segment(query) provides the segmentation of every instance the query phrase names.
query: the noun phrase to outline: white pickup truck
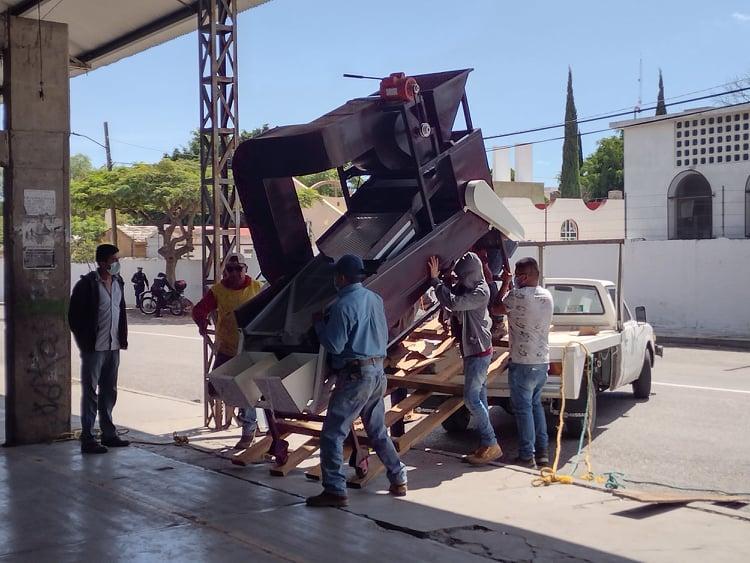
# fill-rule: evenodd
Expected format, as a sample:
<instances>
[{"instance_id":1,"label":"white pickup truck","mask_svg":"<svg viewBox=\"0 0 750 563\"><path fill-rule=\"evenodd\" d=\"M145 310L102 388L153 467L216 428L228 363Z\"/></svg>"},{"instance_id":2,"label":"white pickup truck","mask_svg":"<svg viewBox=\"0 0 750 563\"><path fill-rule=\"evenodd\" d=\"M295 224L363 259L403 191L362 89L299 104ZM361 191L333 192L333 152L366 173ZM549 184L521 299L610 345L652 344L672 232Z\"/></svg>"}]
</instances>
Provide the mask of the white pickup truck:
<instances>
[{"instance_id":1,"label":"white pickup truck","mask_svg":"<svg viewBox=\"0 0 750 563\"><path fill-rule=\"evenodd\" d=\"M637 307L634 315L625 301L618 302L616 285L610 281L566 278L546 278L544 284L551 293L554 301L554 313L549 337L550 349L550 369L548 381L543 390L542 400L551 416L559 414L562 384L566 401L564 417L566 435L578 437L582 429L588 394L589 369L595 392L617 389L631 383L635 399L648 399L651 388L651 372L656 356L662 353L661 347L656 345L654 331L646 321L645 308ZM488 387L488 399L491 404L499 404L512 413L507 371L494 378ZM446 421L443 426L449 431L459 430L468 426L468 412L461 410ZM592 403L592 422L595 423L596 404Z\"/></svg>"}]
</instances>

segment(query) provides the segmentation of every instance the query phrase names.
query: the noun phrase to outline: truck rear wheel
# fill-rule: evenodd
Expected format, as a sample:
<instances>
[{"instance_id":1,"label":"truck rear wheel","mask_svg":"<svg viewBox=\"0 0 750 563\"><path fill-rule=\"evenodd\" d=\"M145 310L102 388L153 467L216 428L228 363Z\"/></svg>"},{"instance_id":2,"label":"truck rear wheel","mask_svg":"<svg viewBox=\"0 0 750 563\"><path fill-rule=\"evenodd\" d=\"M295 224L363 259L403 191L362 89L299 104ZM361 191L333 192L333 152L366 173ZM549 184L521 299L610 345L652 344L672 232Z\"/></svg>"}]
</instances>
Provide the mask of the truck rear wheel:
<instances>
[{"instance_id":1,"label":"truck rear wheel","mask_svg":"<svg viewBox=\"0 0 750 563\"><path fill-rule=\"evenodd\" d=\"M642 369L638 379L632 383L633 394L636 399L648 399L650 395L652 379L651 374L651 364L648 351L644 357L644 361Z\"/></svg>"},{"instance_id":2,"label":"truck rear wheel","mask_svg":"<svg viewBox=\"0 0 750 563\"><path fill-rule=\"evenodd\" d=\"M574 439L578 439L585 428L584 423L588 400L588 379L584 378L579 394L579 398L571 401L567 401L564 420L563 433L566 438ZM597 397L596 393L593 393L590 415L592 432L595 427L596 429Z\"/></svg>"},{"instance_id":3,"label":"truck rear wheel","mask_svg":"<svg viewBox=\"0 0 750 563\"><path fill-rule=\"evenodd\" d=\"M467 408L463 406L455 412L442 423L444 430L450 433L467 431L471 417L470 413Z\"/></svg>"}]
</instances>

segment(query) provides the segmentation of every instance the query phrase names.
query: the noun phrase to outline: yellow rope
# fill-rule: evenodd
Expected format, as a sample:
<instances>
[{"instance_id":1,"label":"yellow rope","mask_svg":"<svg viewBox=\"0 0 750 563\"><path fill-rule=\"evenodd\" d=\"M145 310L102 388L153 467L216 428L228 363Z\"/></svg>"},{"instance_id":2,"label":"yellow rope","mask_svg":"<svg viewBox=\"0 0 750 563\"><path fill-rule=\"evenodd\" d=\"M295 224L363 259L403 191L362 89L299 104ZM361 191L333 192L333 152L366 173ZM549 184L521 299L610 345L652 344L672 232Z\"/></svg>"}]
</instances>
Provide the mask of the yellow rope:
<instances>
[{"instance_id":1,"label":"yellow rope","mask_svg":"<svg viewBox=\"0 0 750 563\"><path fill-rule=\"evenodd\" d=\"M566 402L565 391L565 381L564 372L566 355L570 344L563 349L562 368L560 379L560 393L561 399L558 426L556 436L556 450L552 467L543 467L540 471L540 476L531 481L533 487L547 486L557 483L564 484L574 484L574 475L558 474L557 472L561 450L562 435ZM593 377L587 377L588 387L586 411L588 442L585 454L585 463L589 472L581 478L588 480L598 480L593 473L590 458L590 453L592 438L591 430L592 422L591 418L592 402L594 400ZM588 360L590 353L584 344L578 342L574 343L582 347ZM589 361L588 370L592 370L591 361ZM587 376L591 376L591 371L587 371Z\"/></svg>"}]
</instances>

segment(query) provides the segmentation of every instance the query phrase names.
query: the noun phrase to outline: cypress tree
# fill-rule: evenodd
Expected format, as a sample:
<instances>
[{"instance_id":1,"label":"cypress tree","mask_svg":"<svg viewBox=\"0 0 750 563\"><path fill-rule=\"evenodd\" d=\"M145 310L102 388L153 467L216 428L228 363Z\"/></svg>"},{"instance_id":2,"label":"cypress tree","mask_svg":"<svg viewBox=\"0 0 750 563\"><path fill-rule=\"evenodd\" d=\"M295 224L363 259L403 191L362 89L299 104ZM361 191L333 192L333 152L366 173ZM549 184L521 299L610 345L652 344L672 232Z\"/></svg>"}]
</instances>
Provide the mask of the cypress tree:
<instances>
[{"instance_id":1,"label":"cypress tree","mask_svg":"<svg viewBox=\"0 0 750 563\"><path fill-rule=\"evenodd\" d=\"M577 116L573 94L572 81L572 71L569 66L567 89L567 96L565 118L565 131L563 147L563 157L562 168L560 176L560 193L563 198L581 198L580 183L580 161Z\"/></svg>"},{"instance_id":2,"label":"cypress tree","mask_svg":"<svg viewBox=\"0 0 750 563\"><path fill-rule=\"evenodd\" d=\"M583 153L581 137L580 129L577 135L578 146L579 156L579 171L583 164L584 160Z\"/></svg>"},{"instance_id":3,"label":"cypress tree","mask_svg":"<svg viewBox=\"0 0 750 563\"><path fill-rule=\"evenodd\" d=\"M667 113L664 96L664 90L663 86L662 73L659 69L659 82L657 104L656 111L655 115L666 115Z\"/></svg>"}]
</instances>

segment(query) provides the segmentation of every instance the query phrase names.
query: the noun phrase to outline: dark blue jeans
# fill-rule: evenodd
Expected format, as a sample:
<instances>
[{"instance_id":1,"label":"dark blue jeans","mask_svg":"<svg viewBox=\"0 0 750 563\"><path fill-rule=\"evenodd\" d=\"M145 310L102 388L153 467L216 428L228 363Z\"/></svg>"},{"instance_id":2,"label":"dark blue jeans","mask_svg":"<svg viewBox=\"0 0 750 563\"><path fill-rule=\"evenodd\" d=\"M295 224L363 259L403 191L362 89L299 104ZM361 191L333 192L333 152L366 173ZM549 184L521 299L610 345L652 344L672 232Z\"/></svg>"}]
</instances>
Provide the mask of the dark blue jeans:
<instances>
[{"instance_id":1,"label":"dark blue jeans","mask_svg":"<svg viewBox=\"0 0 750 563\"><path fill-rule=\"evenodd\" d=\"M384 410L383 395L386 389L386 378L381 364L361 367L359 373L342 372L337 376L335 388L331 396L321 435L320 454L323 486L326 492L341 496L346 496L346 477L343 470L343 443L351 430L352 423L360 415L366 431L373 448L386 468L388 478L392 484L405 484L407 480L406 469L387 433L384 421Z\"/></svg>"},{"instance_id":2,"label":"dark blue jeans","mask_svg":"<svg viewBox=\"0 0 750 563\"><path fill-rule=\"evenodd\" d=\"M106 351L81 352L81 422L82 428L81 441L90 441L94 439L93 430L98 412L101 432L104 439L116 437L116 428L112 420L112 411L115 405L117 397L117 382L119 363L119 350Z\"/></svg>"},{"instance_id":3,"label":"dark blue jeans","mask_svg":"<svg viewBox=\"0 0 750 563\"><path fill-rule=\"evenodd\" d=\"M512 405L519 435L519 457L530 460L535 454L548 453L548 439L546 421L543 407L541 403L541 394L548 375L548 364L521 364L511 363L509 367L509 380Z\"/></svg>"}]
</instances>

